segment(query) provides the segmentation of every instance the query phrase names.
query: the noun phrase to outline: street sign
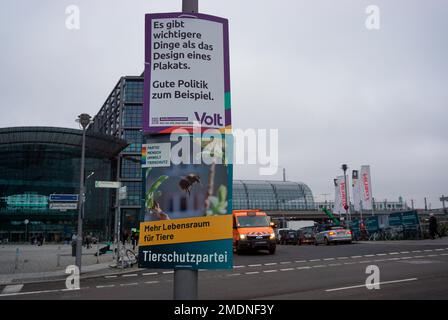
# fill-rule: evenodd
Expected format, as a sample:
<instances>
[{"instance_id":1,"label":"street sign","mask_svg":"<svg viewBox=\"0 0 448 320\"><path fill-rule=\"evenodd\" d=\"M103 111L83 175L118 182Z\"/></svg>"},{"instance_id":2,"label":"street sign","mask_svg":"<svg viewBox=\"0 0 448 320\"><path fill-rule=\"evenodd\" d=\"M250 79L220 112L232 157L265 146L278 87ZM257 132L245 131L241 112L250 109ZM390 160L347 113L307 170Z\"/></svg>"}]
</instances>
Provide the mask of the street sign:
<instances>
[{"instance_id":1,"label":"street sign","mask_svg":"<svg viewBox=\"0 0 448 320\"><path fill-rule=\"evenodd\" d=\"M95 181L95 187L98 188L109 188L116 189L120 188L120 182L112 181Z\"/></svg>"},{"instance_id":2,"label":"street sign","mask_svg":"<svg viewBox=\"0 0 448 320\"><path fill-rule=\"evenodd\" d=\"M78 202L78 194L51 194L49 197L49 201L52 202Z\"/></svg>"},{"instance_id":3,"label":"street sign","mask_svg":"<svg viewBox=\"0 0 448 320\"><path fill-rule=\"evenodd\" d=\"M188 16L184 13L167 13L149 14L145 15L146 39L144 83L143 131L149 133L169 133L179 128L190 129L196 124L204 128L227 129L231 126L230 98L229 46L228 41L228 20L223 18L209 15L188 12Z\"/></svg>"},{"instance_id":4,"label":"street sign","mask_svg":"<svg viewBox=\"0 0 448 320\"><path fill-rule=\"evenodd\" d=\"M51 203L49 204L49 208L52 210L64 210L62 211L69 210L76 210L78 207L78 202L69 202L65 203L61 202L54 202L56 203Z\"/></svg>"}]
</instances>

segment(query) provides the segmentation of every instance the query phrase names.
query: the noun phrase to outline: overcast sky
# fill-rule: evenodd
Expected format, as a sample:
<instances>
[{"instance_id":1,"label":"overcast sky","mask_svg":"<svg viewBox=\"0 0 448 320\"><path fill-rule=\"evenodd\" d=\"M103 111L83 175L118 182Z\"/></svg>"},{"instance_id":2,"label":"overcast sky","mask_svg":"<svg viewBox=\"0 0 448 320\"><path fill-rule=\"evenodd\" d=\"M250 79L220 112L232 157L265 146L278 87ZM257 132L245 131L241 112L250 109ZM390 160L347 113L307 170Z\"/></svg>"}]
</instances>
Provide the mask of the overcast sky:
<instances>
[{"instance_id":1,"label":"overcast sky","mask_svg":"<svg viewBox=\"0 0 448 320\"><path fill-rule=\"evenodd\" d=\"M200 0L200 12L229 18L233 127L279 129L279 162L287 171L288 180L307 182L318 200L328 193L327 200L334 197L332 182L342 163L347 163L352 170L364 164L371 164L373 196L379 200L396 200L401 194L409 203L412 198L420 208L426 195L433 208L440 207L439 196L448 191L448 2L444 0L282 0L274 1L252 0ZM81 112L96 114L121 75L140 75L144 65L144 13L180 11L182 0L0 0L0 80L1 108L0 127L42 125L77 128L74 118ZM81 30L67 30L65 8L72 4L80 6ZM259 177L257 167L236 166L235 177L245 179L282 179L281 170L274 177ZM380 8L380 30L369 30L365 27L366 7L373 4Z\"/></svg>"}]
</instances>

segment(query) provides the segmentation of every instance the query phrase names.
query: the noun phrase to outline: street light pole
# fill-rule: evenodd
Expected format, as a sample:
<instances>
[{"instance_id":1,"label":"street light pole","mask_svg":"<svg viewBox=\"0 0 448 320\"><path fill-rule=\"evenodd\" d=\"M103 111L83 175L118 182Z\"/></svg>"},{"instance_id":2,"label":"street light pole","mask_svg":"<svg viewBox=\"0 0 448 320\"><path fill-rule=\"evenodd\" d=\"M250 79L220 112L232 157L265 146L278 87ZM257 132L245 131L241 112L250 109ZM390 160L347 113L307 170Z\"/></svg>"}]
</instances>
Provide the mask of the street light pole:
<instances>
[{"instance_id":1,"label":"street light pole","mask_svg":"<svg viewBox=\"0 0 448 320\"><path fill-rule=\"evenodd\" d=\"M79 273L81 273L82 248L83 230L82 226L84 215L84 195L85 183L84 179L85 163L85 145L86 131L91 122L91 117L87 114L82 114L78 116L77 123L78 121L81 126L83 130L82 137L81 158L80 181L80 187L78 203L78 227L77 231L76 252L76 258L75 263L79 270Z\"/></svg>"},{"instance_id":2,"label":"street light pole","mask_svg":"<svg viewBox=\"0 0 448 320\"><path fill-rule=\"evenodd\" d=\"M345 198L345 204L344 208L346 212L346 217L348 223L348 211L349 209L347 189L347 177L346 172L348 168L347 164L343 164L342 167L341 167L344 173L344 180Z\"/></svg>"},{"instance_id":3,"label":"street light pole","mask_svg":"<svg viewBox=\"0 0 448 320\"><path fill-rule=\"evenodd\" d=\"M174 272L174 292L173 292L175 300L198 300L198 270L184 269L175 269ZM182 0L182 12L187 13L198 13L198 0Z\"/></svg>"}]
</instances>

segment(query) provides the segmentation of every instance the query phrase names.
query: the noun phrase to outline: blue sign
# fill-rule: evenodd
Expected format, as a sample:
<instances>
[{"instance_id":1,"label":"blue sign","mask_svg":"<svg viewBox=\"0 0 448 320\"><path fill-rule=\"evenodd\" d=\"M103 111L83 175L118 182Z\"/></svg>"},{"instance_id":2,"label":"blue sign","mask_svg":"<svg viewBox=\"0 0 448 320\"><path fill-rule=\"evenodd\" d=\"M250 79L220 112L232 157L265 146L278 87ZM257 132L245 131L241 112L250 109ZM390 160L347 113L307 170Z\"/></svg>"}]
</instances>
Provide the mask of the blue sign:
<instances>
[{"instance_id":1,"label":"blue sign","mask_svg":"<svg viewBox=\"0 0 448 320\"><path fill-rule=\"evenodd\" d=\"M51 194L49 197L49 201L52 202L78 202L78 194Z\"/></svg>"}]
</instances>

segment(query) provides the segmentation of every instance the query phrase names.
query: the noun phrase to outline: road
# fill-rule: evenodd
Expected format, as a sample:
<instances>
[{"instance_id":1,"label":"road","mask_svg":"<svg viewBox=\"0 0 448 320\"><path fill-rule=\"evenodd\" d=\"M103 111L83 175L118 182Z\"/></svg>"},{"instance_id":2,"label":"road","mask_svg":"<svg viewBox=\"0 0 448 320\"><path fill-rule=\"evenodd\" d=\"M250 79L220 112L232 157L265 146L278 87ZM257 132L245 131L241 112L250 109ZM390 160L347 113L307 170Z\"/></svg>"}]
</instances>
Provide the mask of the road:
<instances>
[{"instance_id":1,"label":"road","mask_svg":"<svg viewBox=\"0 0 448 320\"><path fill-rule=\"evenodd\" d=\"M199 271L199 299L206 299L435 299L448 299L448 241L440 241L389 242L361 243L349 245L313 246L278 246L276 254L272 255L262 252L234 256L234 270ZM138 270L125 274L85 279L81 279L81 290L65 290L65 281L0 286L0 299L133 299L171 299L173 291L173 272L169 270ZM380 289L367 289L365 283L368 276L365 269L370 265L377 265L380 271Z\"/></svg>"}]
</instances>

